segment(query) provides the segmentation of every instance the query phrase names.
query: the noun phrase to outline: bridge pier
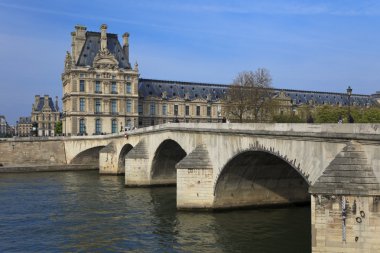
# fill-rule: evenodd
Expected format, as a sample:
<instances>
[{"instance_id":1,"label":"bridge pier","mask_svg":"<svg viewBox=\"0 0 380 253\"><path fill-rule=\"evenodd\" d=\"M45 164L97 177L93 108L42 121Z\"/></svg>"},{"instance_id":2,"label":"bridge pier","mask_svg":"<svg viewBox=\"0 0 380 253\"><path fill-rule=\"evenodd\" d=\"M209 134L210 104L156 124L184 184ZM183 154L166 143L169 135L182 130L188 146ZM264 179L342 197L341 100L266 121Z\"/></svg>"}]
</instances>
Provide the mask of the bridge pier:
<instances>
[{"instance_id":1,"label":"bridge pier","mask_svg":"<svg viewBox=\"0 0 380 253\"><path fill-rule=\"evenodd\" d=\"M366 156L360 144L351 142L335 158L326 169L322 175L309 190L312 195L311 199L312 245L312 252L380 252L380 187L372 168L368 163Z\"/></svg>"},{"instance_id":2,"label":"bridge pier","mask_svg":"<svg viewBox=\"0 0 380 253\"><path fill-rule=\"evenodd\" d=\"M204 144L196 147L194 151L187 156L176 165L177 171L177 209L204 209L213 208L214 202L213 167L208 155L208 152Z\"/></svg>"},{"instance_id":3,"label":"bridge pier","mask_svg":"<svg viewBox=\"0 0 380 253\"><path fill-rule=\"evenodd\" d=\"M117 175L118 174L118 170L117 155L115 147L113 143L111 143L99 151L99 174L113 175Z\"/></svg>"},{"instance_id":4,"label":"bridge pier","mask_svg":"<svg viewBox=\"0 0 380 253\"><path fill-rule=\"evenodd\" d=\"M147 186L151 185L151 177L150 168L151 160L148 153L147 148L146 141L142 140L126 155L125 162L125 186L129 187L138 186Z\"/></svg>"}]
</instances>

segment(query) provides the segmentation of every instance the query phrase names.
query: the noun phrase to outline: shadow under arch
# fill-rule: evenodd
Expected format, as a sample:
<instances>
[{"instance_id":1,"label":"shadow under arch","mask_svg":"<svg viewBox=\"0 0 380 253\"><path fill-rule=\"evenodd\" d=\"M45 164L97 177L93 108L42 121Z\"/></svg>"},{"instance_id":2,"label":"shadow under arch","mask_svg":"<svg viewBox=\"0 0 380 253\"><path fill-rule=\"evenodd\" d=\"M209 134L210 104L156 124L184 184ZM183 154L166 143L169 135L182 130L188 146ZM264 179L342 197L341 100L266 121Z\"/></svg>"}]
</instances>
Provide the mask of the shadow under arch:
<instances>
[{"instance_id":1,"label":"shadow under arch","mask_svg":"<svg viewBox=\"0 0 380 253\"><path fill-rule=\"evenodd\" d=\"M125 158L128 153L133 149L133 146L130 144L125 144L121 150L118 159L118 168L120 172L121 170L121 174L124 174L125 172Z\"/></svg>"},{"instance_id":2,"label":"shadow under arch","mask_svg":"<svg viewBox=\"0 0 380 253\"><path fill-rule=\"evenodd\" d=\"M83 151L78 154L71 160L70 164L75 165L87 165L91 167L98 168L99 168L99 153L101 149L105 147L106 146L98 146Z\"/></svg>"},{"instance_id":3,"label":"shadow under arch","mask_svg":"<svg viewBox=\"0 0 380 253\"><path fill-rule=\"evenodd\" d=\"M175 141L170 139L166 139L160 144L155 153L152 164L151 175L151 180L153 185L172 185L176 184L176 170L175 165L187 155L180 145Z\"/></svg>"},{"instance_id":4,"label":"shadow under arch","mask_svg":"<svg viewBox=\"0 0 380 253\"><path fill-rule=\"evenodd\" d=\"M227 208L257 206L284 205L306 203L310 203L310 196L308 192L309 182L305 176L301 174L298 170L288 162L270 152L253 150L250 150L239 153L228 161L222 170L215 184L214 193L215 198L214 203L215 208Z\"/></svg>"}]
</instances>

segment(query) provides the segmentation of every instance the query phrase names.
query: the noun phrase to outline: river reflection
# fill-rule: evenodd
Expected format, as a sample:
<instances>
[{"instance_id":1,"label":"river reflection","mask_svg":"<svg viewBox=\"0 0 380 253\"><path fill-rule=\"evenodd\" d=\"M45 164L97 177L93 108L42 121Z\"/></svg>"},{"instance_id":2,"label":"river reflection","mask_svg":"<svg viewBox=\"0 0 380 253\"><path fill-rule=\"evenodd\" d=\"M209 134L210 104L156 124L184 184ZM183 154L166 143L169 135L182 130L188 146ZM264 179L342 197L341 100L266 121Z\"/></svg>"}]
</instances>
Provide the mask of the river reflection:
<instances>
[{"instance_id":1,"label":"river reflection","mask_svg":"<svg viewBox=\"0 0 380 253\"><path fill-rule=\"evenodd\" d=\"M124 188L124 177L100 176L96 171L86 172L35 173L15 174L0 174L0 252L173 252L310 252L310 207L295 208L244 210L221 212L176 212L175 187L163 188Z\"/></svg>"}]
</instances>

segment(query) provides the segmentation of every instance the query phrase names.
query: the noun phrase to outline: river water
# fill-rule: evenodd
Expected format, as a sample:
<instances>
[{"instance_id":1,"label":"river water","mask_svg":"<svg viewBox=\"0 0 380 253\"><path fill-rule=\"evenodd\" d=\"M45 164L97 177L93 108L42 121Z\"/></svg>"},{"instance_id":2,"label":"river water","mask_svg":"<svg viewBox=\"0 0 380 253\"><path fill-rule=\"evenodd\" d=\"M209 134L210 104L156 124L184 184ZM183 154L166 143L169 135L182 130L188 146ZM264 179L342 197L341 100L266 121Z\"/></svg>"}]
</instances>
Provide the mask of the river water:
<instances>
[{"instance_id":1,"label":"river water","mask_svg":"<svg viewBox=\"0 0 380 253\"><path fill-rule=\"evenodd\" d=\"M274 252L304 253L311 252L310 225L310 207L273 208L252 210L240 210L221 212L185 212L176 210L176 202L175 187L151 188L124 188L124 177L100 176L97 171L85 172L57 172L10 174L0 174L0 252L255 252L259 253Z\"/></svg>"}]
</instances>

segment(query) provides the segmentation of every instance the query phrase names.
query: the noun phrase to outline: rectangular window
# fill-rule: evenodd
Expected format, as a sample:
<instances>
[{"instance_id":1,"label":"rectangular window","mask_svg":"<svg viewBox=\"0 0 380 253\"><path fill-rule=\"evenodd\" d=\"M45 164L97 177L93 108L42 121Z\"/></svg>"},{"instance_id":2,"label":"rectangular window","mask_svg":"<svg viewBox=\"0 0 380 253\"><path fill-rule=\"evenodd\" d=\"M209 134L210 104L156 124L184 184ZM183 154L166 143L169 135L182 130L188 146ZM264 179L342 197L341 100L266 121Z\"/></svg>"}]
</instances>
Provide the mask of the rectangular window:
<instances>
[{"instance_id":1,"label":"rectangular window","mask_svg":"<svg viewBox=\"0 0 380 253\"><path fill-rule=\"evenodd\" d=\"M84 119L80 119L79 124L80 133L83 134L86 132L86 128Z\"/></svg>"},{"instance_id":2,"label":"rectangular window","mask_svg":"<svg viewBox=\"0 0 380 253\"><path fill-rule=\"evenodd\" d=\"M174 105L174 109L173 112L174 110L174 115L177 116L178 116L178 105Z\"/></svg>"},{"instance_id":3,"label":"rectangular window","mask_svg":"<svg viewBox=\"0 0 380 253\"><path fill-rule=\"evenodd\" d=\"M126 85L126 92L127 94L131 94L132 90L132 87L130 82L127 82Z\"/></svg>"},{"instance_id":4,"label":"rectangular window","mask_svg":"<svg viewBox=\"0 0 380 253\"><path fill-rule=\"evenodd\" d=\"M200 116L200 106L196 106L196 115L199 116Z\"/></svg>"},{"instance_id":5,"label":"rectangular window","mask_svg":"<svg viewBox=\"0 0 380 253\"><path fill-rule=\"evenodd\" d=\"M85 90L85 81L84 80L80 80L80 92L84 92Z\"/></svg>"},{"instance_id":6,"label":"rectangular window","mask_svg":"<svg viewBox=\"0 0 380 253\"><path fill-rule=\"evenodd\" d=\"M165 116L167 115L167 104L163 104L162 107L162 115Z\"/></svg>"},{"instance_id":7,"label":"rectangular window","mask_svg":"<svg viewBox=\"0 0 380 253\"><path fill-rule=\"evenodd\" d=\"M96 122L95 127L95 132L96 134L100 134L102 130L101 121L100 119L96 119L95 124Z\"/></svg>"},{"instance_id":8,"label":"rectangular window","mask_svg":"<svg viewBox=\"0 0 380 253\"><path fill-rule=\"evenodd\" d=\"M112 133L117 133L117 120L116 119L112 119L111 128L112 129Z\"/></svg>"},{"instance_id":9,"label":"rectangular window","mask_svg":"<svg viewBox=\"0 0 380 253\"><path fill-rule=\"evenodd\" d=\"M127 113L131 113L132 111L132 101L131 100L127 100L126 103L126 111Z\"/></svg>"},{"instance_id":10,"label":"rectangular window","mask_svg":"<svg viewBox=\"0 0 380 253\"><path fill-rule=\"evenodd\" d=\"M189 105L186 105L185 108L185 115L188 116L189 116Z\"/></svg>"},{"instance_id":11,"label":"rectangular window","mask_svg":"<svg viewBox=\"0 0 380 253\"><path fill-rule=\"evenodd\" d=\"M150 106L150 115L155 115L155 107L156 109L155 103L151 103Z\"/></svg>"},{"instance_id":12,"label":"rectangular window","mask_svg":"<svg viewBox=\"0 0 380 253\"><path fill-rule=\"evenodd\" d=\"M143 104L139 104L138 107L138 113L139 115L143 115Z\"/></svg>"},{"instance_id":13,"label":"rectangular window","mask_svg":"<svg viewBox=\"0 0 380 253\"><path fill-rule=\"evenodd\" d=\"M95 113L101 113L101 99L95 99Z\"/></svg>"},{"instance_id":14,"label":"rectangular window","mask_svg":"<svg viewBox=\"0 0 380 253\"><path fill-rule=\"evenodd\" d=\"M211 106L207 106L207 116L211 116Z\"/></svg>"},{"instance_id":15,"label":"rectangular window","mask_svg":"<svg viewBox=\"0 0 380 253\"><path fill-rule=\"evenodd\" d=\"M95 84L95 93L101 93L101 82L100 81L96 81Z\"/></svg>"},{"instance_id":16,"label":"rectangular window","mask_svg":"<svg viewBox=\"0 0 380 253\"><path fill-rule=\"evenodd\" d=\"M80 98L80 111L83 112L85 111L85 98Z\"/></svg>"},{"instance_id":17,"label":"rectangular window","mask_svg":"<svg viewBox=\"0 0 380 253\"><path fill-rule=\"evenodd\" d=\"M116 114L117 112L117 101L115 100L111 100L111 113Z\"/></svg>"},{"instance_id":18,"label":"rectangular window","mask_svg":"<svg viewBox=\"0 0 380 253\"><path fill-rule=\"evenodd\" d=\"M112 82L111 85L111 93L113 94L117 94L117 87L116 82Z\"/></svg>"}]
</instances>

